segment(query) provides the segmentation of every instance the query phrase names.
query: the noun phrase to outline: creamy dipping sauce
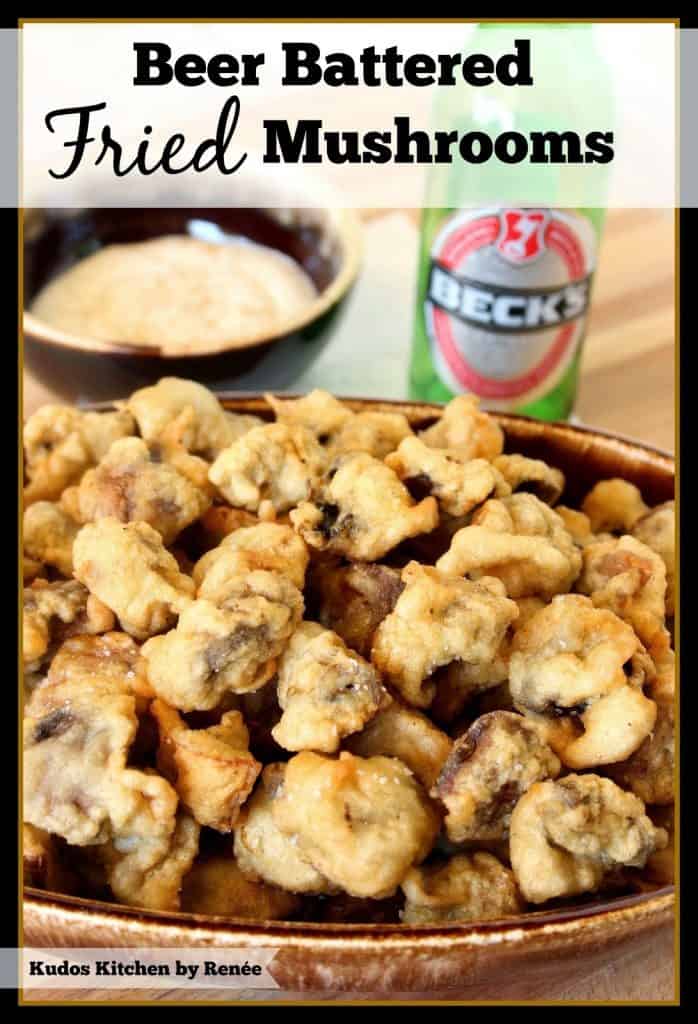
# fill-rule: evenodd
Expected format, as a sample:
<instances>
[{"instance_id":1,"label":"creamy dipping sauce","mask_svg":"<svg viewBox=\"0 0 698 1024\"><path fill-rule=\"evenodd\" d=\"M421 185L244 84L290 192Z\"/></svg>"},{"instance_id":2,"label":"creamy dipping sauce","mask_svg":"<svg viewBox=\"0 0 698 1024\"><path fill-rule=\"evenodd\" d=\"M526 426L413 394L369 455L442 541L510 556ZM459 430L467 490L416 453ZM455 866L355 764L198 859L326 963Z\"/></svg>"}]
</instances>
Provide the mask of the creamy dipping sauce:
<instances>
[{"instance_id":1,"label":"creamy dipping sauce","mask_svg":"<svg viewBox=\"0 0 698 1024\"><path fill-rule=\"evenodd\" d=\"M234 239L221 245L182 235L170 235L138 243L112 244L87 257L50 282L37 294L30 311L48 324L73 334L158 348L165 352L181 354L242 346L280 333L314 301L318 293L313 282L300 266L282 252L244 239Z\"/></svg>"}]
</instances>

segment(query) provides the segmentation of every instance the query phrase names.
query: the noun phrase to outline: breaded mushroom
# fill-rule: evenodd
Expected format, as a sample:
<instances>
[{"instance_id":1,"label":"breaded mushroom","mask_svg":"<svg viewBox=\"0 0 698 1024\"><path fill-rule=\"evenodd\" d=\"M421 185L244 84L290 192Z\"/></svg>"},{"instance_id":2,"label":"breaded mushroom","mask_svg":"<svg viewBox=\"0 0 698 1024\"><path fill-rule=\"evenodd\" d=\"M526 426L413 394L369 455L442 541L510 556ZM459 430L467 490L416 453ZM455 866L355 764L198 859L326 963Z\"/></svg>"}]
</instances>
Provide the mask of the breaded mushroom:
<instances>
[{"instance_id":1,"label":"breaded mushroom","mask_svg":"<svg viewBox=\"0 0 698 1024\"><path fill-rule=\"evenodd\" d=\"M73 549L75 576L94 594L117 615L123 629L138 639L143 639L167 628L191 602L195 588L192 579L180 572L176 559L164 547L161 535L148 524L141 522L123 524L112 518L103 518L82 528L76 538Z\"/></svg>"},{"instance_id":2,"label":"breaded mushroom","mask_svg":"<svg viewBox=\"0 0 698 1024\"><path fill-rule=\"evenodd\" d=\"M259 515L262 519L273 518L310 499L318 486L327 466L327 456L312 432L303 427L276 423L253 428L219 454L209 470L209 478L231 505Z\"/></svg>"},{"instance_id":3,"label":"breaded mushroom","mask_svg":"<svg viewBox=\"0 0 698 1024\"><path fill-rule=\"evenodd\" d=\"M400 885L405 895L405 905L400 918L405 924L425 924L458 921L480 921L514 916L523 912L524 904L517 887L513 873L489 852L480 851L470 854L459 854L446 861L410 869Z\"/></svg>"},{"instance_id":4,"label":"breaded mushroom","mask_svg":"<svg viewBox=\"0 0 698 1024\"><path fill-rule=\"evenodd\" d=\"M230 854L210 856L196 861L184 879L181 898L181 910L188 912L210 916L220 916L258 920L282 920L291 916L300 908L300 900L296 895L260 881L253 881L244 875L230 850Z\"/></svg>"},{"instance_id":5,"label":"breaded mushroom","mask_svg":"<svg viewBox=\"0 0 698 1024\"><path fill-rule=\"evenodd\" d=\"M528 596L538 596L548 601L556 594L569 591L581 568L581 555L557 513L532 494L520 493L507 498L489 500L474 514L471 524L458 531L452 539L450 548L437 562L437 567L445 572L477 579L483 575L496 576L504 583L508 596L516 599Z\"/></svg>"},{"instance_id":6,"label":"breaded mushroom","mask_svg":"<svg viewBox=\"0 0 698 1024\"><path fill-rule=\"evenodd\" d=\"M174 787L182 804L193 816L198 823L221 832L231 831L237 819L240 808L251 792L262 766L249 752L249 734L240 711L230 711L224 714L218 724L202 729L190 729L177 711L160 700L154 700L150 710L158 726L160 741L157 758L158 768Z\"/></svg>"},{"instance_id":7,"label":"breaded mushroom","mask_svg":"<svg viewBox=\"0 0 698 1024\"><path fill-rule=\"evenodd\" d=\"M362 729L388 700L377 671L373 666L347 647L337 634L314 622L302 622L294 632L279 662L278 671L278 700L283 713L279 722L272 730L272 736L281 747L291 751L312 750L330 753L336 752L345 737Z\"/></svg>"},{"instance_id":8,"label":"breaded mushroom","mask_svg":"<svg viewBox=\"0 0 698 1024\"><path fill-rule=\"evenodd\" d=\"M640 518L648 512L648 508L643 499L640 490L630 482L618 477L600 481L591 489L582 502L581 508L590 520L592 532L627 533L631 531Z\"/></svg>"},{"instance_id":9,"label":"breaded mushroom","mask_svg":"<svg viewBox=\"0 0 698 1024\"><path fill-rule=\"evenodd\" d=\"M492 465L501 475L514 493L524 492L533 494L546 504L555 505L564 491L565 483L564 474L558 469L549 465L542 460L529 458L518 454L501 454L494 459Z\"/></svg>"},{"instance_id":10,"label":"breaded mushroom","mask_svg":"<svg viewBox=\"0 0 698 1024\"><path fill-rule=\"evenodd\" d=\"M164 458L158 446L148 446L141 438L128 438L115 442L99 464L85 473L79 485L77 500L80 522L86 523L107 517L123 523L146 522L160 533L165 545L170 545L182 530L201 516L211 504L211 496Z\"/></svg>"},{"instance_id":11,"label":"breaded mushroom","mask_svg":"<svg viewBox=\"0 0 698 1024\"><path fill-rule=\"evenodd\" d=\"M53 567L63 576L70 578L73 572L72 547L80 525L56 503L47 501L37 501L26 508L23 519L23 546L26 554L40 563Z\"/></svg>"},{"instance_id":12,"label":"breaded mushroom","mask_svg":"<svg viewBox=\"0 0 698 1024\"><path fill-rule=\"evenodd\" d=\"M675 537L676 529L675 506L674 501L668 501L652 509L636 521L632 529L632 536L656 552L665 562L667 586L666 597L666 616L673 616L675 597Z\"/></svg>"},{"instance_id":13,"label":"breaded mushroom","mask_svg":"<svg viewBox=\"0 0 698 1024\"><path fill-rule=\"evenodd\" d=\"M253 881L260 881L294 893L324 893L333 891L331 883L317 870L303 853L295 840L279 828L274 819L273 810L283 791L286 768L285 764L270 764L264 768L261 779L250 800L246 803L235 829L234 852L238 865L245 876Z\"/></svg>"},{"instance_id":14,"label":"breaded mushroom","mask_svg":"<svg viewBox=\"0 0 698 1024\"><path fill-rule=\"evenodd\" d=\"M652 854L666 845L667 837L665 830L656 828L646 814L643 802L635 795L625 792L610 780L590 775L568 775L561 779L535 783L516 805L511 819L510 842L512 868L521 892L528 901L537 904L558 897L574 895L597 889L606 874L623 867L642 868Z\"/></svg>"},{"instance_id":15,"label":"breaded mushroom","mask_svg":"<svg viewBox=\"0 0 698 1024\"><path fill-rule=\"evenodd\" d=\"M223 601L228 590L228 581L232 578L258 569L278 573L285 576L299 589L303 589L309 556L306 544L290 526L278 523L260 523L237 529L224 538L220 545L202 556L194 567L193 578L198 587L198 594L217 603Z\"/></svg>"},{"instance_id":16,"label":"breaded mushroom","mask_svg":"<svg viewBox=\"0 0 698 1024\"><path fill-rule=\"evenodd\" d=\"M561 767L559 759L545 741L543 728L519 715L505 711L494 711L481 716L456 740L432 791L432 796L441 800L447 808L445 823L446 832L451 842L499 840L508 838L512 811L518 800L534 782L557 777Z\"/></svg>"},{"instance_id":17,"label":"breaded mushroom","mask_svg":"<svg viewBox=\"0 0 698 1024\"><path fill-rule=\"evenodd\" d=\"M415 503L394 472L382 462L364 453L353 453L342 458L334 474L313 502L304 501L289 514L294 527L312 548L340 554L352 560L373 561L379 559L405 539L431 531L438 523L438 506L433 496Z\"/></svg>"},{"instance_id":18,"label":"breaded mushroom","mask_svg":"<svg viewBox=\"0 0 698 1024\"><path fill-rule=\"evenodd\" d=\"M416 707L427 708L436 694L437 685L433 678L435 671L454 662L476 665L488 664L495 657L509 625L517 616L518 610L514 602L507 599L500 581L488 577L475 582L444 574L436 569L411 562L401 573L405 587L392 611L382 622L375 633L372 654L373 662L406 701Z\"/></svg>"},{"instance_id":19,"label":"breaded mushroom","mask_svg":"<svg viewBox=\"0 0 698 1024\"><path fill-rule=\"evenodd\" d=\"M234 430L233 423L213 393L195 381L171 377L163 377L156 384L134 391L125 406L136 420L141 437L148 443L155 443L181 445L192 453L211 459L231 443L239 432Z\"/></svg>"},{"instance_id":20,"label":"breaded mushroom","mask_svg":"<svg viewBox=\"0 0 698 1024\"><path fill-rule=\"evenodd\" d=\"M456 450L463 459L483 458L491 461L503 451L504 435L496 420L483 411L479 409L479 399L473 395L460 395L455 398L445 407L441 416L433 425L422 431L418 435L423 442L432 447Z\"/></svg>"},{"instance_id":21,"label":"breaded mushroom","mask_svg":"<svg viewBox=\"0 0 698 1024\"><path fill-rule=\"evenodd\" d=\"M71 635L83 633L94 634L106 632L113 629L115 622L114 615L103 603L76 580L68 580L51 583L41 579L35 579L31 586L24 589L22 626L23 630L23 661L29 671L35 671L55 646Z\"/></svg>"},{"instance_id":22,"label":"breaded mushroom","mask_svg":"<svg viewBox=\"0 0 698 1024\"><path fill-rule=\"evenodd\" d=\"M651 732L656 718L656 703L644 694L643 688L654 674L654 666L631 628L610 611L595 608L589 599L578 595L560 595L533 616L514 638L510 660L510 689L517 709L548 723L547 738L566 766L575 769L588 768L624 760L634 752Z\"/></svg>"},{"instance_id":23,"label":"breaded mushroom","mask_svg":"<svg viewBox=\"0 0 698 1024\"><path fill-rule=\"evenodd\" d=\"M201 597L191 604L181 614L177 627L164 635L151 638L141 649L147 663L148 679L157 695L168 704L183 711L209 710L219 705L226 694L253 691L264 685L276 672L277 660L302 616L303 597L292 583L276 573L256 571L238 578L225 602L220 607Z\"/></svg>"},{"instance_id":24,"label":"breaded mushroom","mask_svg":"<svg viewBox=\"0 0 698 1024\"><path fill-rule=\"evenodd\" d=\"M319 619L322 624L337 633L347 645L365 658L369 658L375 631L384 618L392 611L404 587L399 570L384 565L360 562L338 565L332 563L321 562L313 566L310 576L310 588L316 599Z\"/></svg>"},{"instance_id":25,"label":"breaded mushroom","mask_svg":"<svg viewBox=\"0 0 698 1024\"><path fill-rule=\"evenodd\" d=\"M431 494L437 499L443 512L452 517L464 516L490 497L503 497L511 494L511 488L494 465L481 458L464 461L456 452L430 447L417 437L411 435L401 442L397 450L385 458L385 462L412 491L418 490L420 495Z\"/></svg>"},{"instance_id":26,"label":"breaded mushroom","mask_svg":"<svg viewBox=\"0 0 698 1024\"><path fill-rule=\"evenodd\" d=\"M383 898L393 893L413 864L420 863L432 849L441 821L422 788L405 765L397 759L378 756L363 759L344 751L335 759L305 751L292 758L287 764L282 789L273 806L274 823L298 845L298 849L326 878L353 896Z\"/></svg>"}]
</instances>

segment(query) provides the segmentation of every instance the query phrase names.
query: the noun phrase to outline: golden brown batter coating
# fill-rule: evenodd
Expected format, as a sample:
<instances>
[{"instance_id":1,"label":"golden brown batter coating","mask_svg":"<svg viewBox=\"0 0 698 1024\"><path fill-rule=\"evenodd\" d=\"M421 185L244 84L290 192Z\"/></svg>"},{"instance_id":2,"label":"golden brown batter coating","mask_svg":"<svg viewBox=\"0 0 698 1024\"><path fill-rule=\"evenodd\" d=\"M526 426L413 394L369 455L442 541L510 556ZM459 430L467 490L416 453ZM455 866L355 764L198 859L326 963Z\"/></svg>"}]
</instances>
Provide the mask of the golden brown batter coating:
<instances>
[{"instance_id":1,"label":"golden brown batter coating","mask_svg":"<svg viewBox=\"0 0 698 1024\"><path fill-rule=\"evenodd\" d=\"M632 529L632 536L653 550L663 559L666 570L667 589L666 594L666 614L671 617L674 613L675 591L675 536L676 530L675 501L669 501L652 509L636 521Z\"/></svg>"},{"instance_id":2,"label":"golden brown batter coating","mask_svg":"<svg viewBox=\"0 0 698 1024\"><path fill-rule=\"evenodd\" d=\"M184 878L181 899L181 907L183 911L199 914L258 920L282 920L289 917L300 908L300 900L294 894L261 882L252 881L242 873L231 851L228 855L217 855L195 862L191 870Z\"/></svg>"},{"instance_id":3,"label":"golden brown batter coating","mask_svg":"<svg viewBox=\"0 0 698 1024\"><path fill-rule=\"evenodd\" d=\"M190 812L198 823L221 832L231 831L238 817L240 808L251 792L262 766L249 752L249 734L240 711L230 711L224 714L218 724L204 729L191 729L176 710L160 700L154 700L150 710L157 723L160 739L157 760L159 770L173 785L183 806Z\"/></svg>"},{"instance_id":4,"label":"golden brown batter coating","mask_svg":"<svg viewBox=\"0 0 698 1024\"><path fill-rule=\"evenodd\" d=\"M303 597L292 583L276 573L256 571L237 579L227 600L220 607L203 598L195 600L181 614L177 627L164 635L154 637L143 646L142 652L148 663L148 678L157 695L168 704L184 711L209 710L219 705L226 694L257 690L276 672L277 659L303 615Z\"/></svg>"},{"instance_id":5,"label":"golden brown batter coating","mask_svg":"<svg viewBox=\"0 0 698 1024\"><path fill-rule=\"evenodd\" d=\"M113 629L115 622L112 612L97 598L92 595L75 579L51 583L36 578L31 586L24 588L23 617L23 662L29 671L35 671L53 647L69 636L80 633L102 633Z\"/></svg>"},{"instance_id":6,"label":"golden brown batter coating","mask_svg":"<svg viewBox=\"0 0 698 1024\"><path fill-rule=\"evenodd\" d=\"M576 545L581 548L600 539L606 539L609 535L596 535L592 533L589 517L578 510L561 505L557 505L555 511L562 519L565 527Z\"/></svg>"},{"instance_id":7,"label":"golden brown batter coating","mask_svg":"<svg viewBox=\"0 0 698 1024\"><path fill-rule=\"evenodd\" d=\"M440 818L407 767L400 760L378 756L364 759L343 751L337 760L304 750L287 763L282 790L273 804L273 821L287 835L293 838L302 854L330 881L353 896L383 898L392 894L412 865L423 860L432 847L440 826Z\"/></svg>"},{"instance_id":8,"label":"golden brown batter coating","mask_svg":"<svg viewBox=\"0 0 698 1024\"><path fill-rule=\"evenodd\" d=\"M472 854L459 854L442 863L412 868L400 885L407 899L400 919L406 924L425 924L455 921L480 921L514 916L523 912L524 906L512 872L489 853L480 851Z\"/></svg>"},{"instance_id":9,"label":"golden brown batter coating","mask_svg":"<svg viewBox=\"0 0 698 1024\"><path fill-rule=\"evenodd\" d=\"M311 587L317 593L319 621L340 635L347 645L358 652L362 657L369 658L375 631L380 623L393 609L404 586L399 571L390 567L377 564L356 562L343 566L328 562L314 566L311 575Z\"/></svg>"},{"instance_id":10,"label":"golden brown batter coating","mask_svg":"<svg viewBox=\"0 0 698 1024\"><path fill-rule=\"evenodd\" d=\"M119 438L133 434L135 426L133 419L127 411L105 412L83 412L70 406L45 405L29 418L24 426L25 471L29 481L24 492L25 507L36 501L57 499L66 487L79 481L86 469L95 464L104 456L113 442Z\"/></svg>"},{"instance_id":11,"label":"golden brown batter coating","mask_svg":"<svg viewBox=\"0 0 698 1024\"><path fill-rule=\"evenodd\" d=\"M353 415L352 411L332 395L321 389L315 389L299 399L280 399L271 394L265 394L265 399L274 411L277 422L294 427L299 426L311 431L321 444L327 444L341 428Z\"/></svg>"},{"instance_id":12,"label":"golden brown batter coating","mask_svg":"<svg viewBox=\"0 0 698 1024\"><path fill-rule=\"evenodd\" d=\"M362 729L387 700L387 695L373 666L347 647L337 634L313 622L302 622L295 631L279 661L278 672L278 698L283 715L271 734L279 745L290 751L315 750L330 753L336 752L345 737Z\"/></svg>"},{"instance_id":13,"label":"golden brown batter coating","mask_svg":"<svg viewBox=\"0 0 698 1024\"><path fill-rule=\"evenodd\" d=\"M512 492L525 492L533 494L546 504L554 506L562 494L565 486L565 478L562 472L541 460L528 458L518 454L502 454L493 459L493 466L502 475Z\"/></svg>"},{"instance_id":14,"label":"golden brown batter coating","mask_svg":"<svg viewBox=\"0 0 698 1024\"><path fill-rule=\"evenodd\" d=\"M401 441L412 434L407 418L401 413L365 411L351 415L331 438L329 446L329 454L334 458L353 452L365 452L378 459L383 459L397 448Z\"/></svg>"},{"instance_id":15,"label":"golden brown batter coating","mask_svg":"<svg viewBox=\"0 0 698 1024\"><path fill-rule=\"evenodd\" d=\"M198 594L217 603L223 602L229 589L228 582L231 578L256 570L276 572L286 577L299 589L303 589L309 556L306 544L290 526L278 523L260 523L238 529L224 538L220 545L207 553L198 561L193 570L193 578L199 589Z\"/></svg>"},{"instance_id":16,"label":"golden brown batter coating","mask_svg":"<svg viewBox=\"0 0 698 1024\"><path fill-rule=\"evenodd\" d=\"M168 839L174 826L177 794L164 779L127 766L128 753L137 731L136 698L129 692L126 682L105 676L40 684L34 691L25 712L24 725L24 815L27 822L61 836L72 845L102 844L111 838L130 836L145 844L160 843Z\"/></svg>"},{"instance_id":17,"label":"golden brown batter coating","mask_svg":"<svg viewBox=\"0 0 698 1024\"><path fill-rule=\"evenodd\" d=\"M657 701L657 716L652 732L627 760L610 766L606 773L622 788L632 791L647 804L667 805L674 803L674 701Z\"/></svg>"},{"instance_id":18,"label":"golden brown batter coating","mask_svg":"<svg viewBox=\"0 0 698 1024\"><path fill-rule=\"evenodd\" d=\"M535 783L516 805L511 819L510 842L512 868L521 891L528 902L541 903L557 897L570 896L597 889L606 874L622 867L642 868L651 854L667 845L667 836L663 829L656 829L646 814L642 801L633 794L625 792L610 780L594 775L569 775L561 779Z\"/></svg>"},{"instance_id":19,"label":"golden brown batter coating","mask_svg":"<svg viewBox=\"0 0 698 1024\"><path fill-rule=\"evenodd\" d=\"M311 498L326 469L327 456L312 432L303 427L276 423L254 428L221 452L209 470L209 478L230 504L266 518L272 518Z\"/></svg>"},{"instance_id":20,"label":"golden brown batter coating","mask_svg":"<svg viewBox=\"0 0 698 1024\"><path fill-rule=\"evenodd\" d=\"M589 517L592 532L629 533L640 518L648 512L648 508L644 502L641 493L637 487L629 482L619 478L613 478L598 482L586 496L582 504L582 511Z\"/></svg>"},{"instance_id":21,"label":"golden brown batter coating","mask_svg":"<svg viewBox=\"0 0 698 1024\"><path fill-rule=\"evenodd\" d=\"M578 590L590 596L595 607L607 608L631 625L645 646L651 648L658 636L664 631L665 622L666 569L662 558L648 546L628 535L588 545L584 550L582 573L577 583Z\"/></svg>"},{"instance_id":22,"label":"golden brown batter coating","mask_svg":"<svg viewBox=\"0 0 698 1024\"><path fill-rule=\"evenodd\" d=\"M412 772L427 791L433 786L452 747L451 738L435 726L426 715L395 700L391 700L390 704L378 712L364 727L361 732L348 737L343 746L351 752L364 758L380 755L400 759Z\"/></svg>"},{"instance_id":23,"label":"golden brown batter coating","mask_svg":"<svg viewBox=\"0 0 698 1024\"><path fill-rule=\"evenodd\" d=\"M373 662L409 704L423 708L428 707L436 693L437 685L431 677L438 669L459 660L473 666L487 664L495 657L509 625L519 613L516 604L506 598L502 584L498 580L485 578L476 583L443 573L436 569L412 562L402 571L402 580L405 585L392 613L383 620L375 634L372 655Z\"/></svg>"},{"instance_id":24,"label":"golden brown batter coating","mask_svg":"<svg viewBox=\"0 0 698 1024\"><path fill-rule=\"evenodd\" d=\"M523 628L515 634L510 661L510 690L516 706L522 712L547 719L550 725L549 741L566 766L575 769L586 768L626 760L652 731L656 717L656 704L643 694L643 686L654 675L654 667L632 629L610 611L595 608L589 599L576 595L561 595L533 616Z\"/></svg>"},{"instance_id":25,"label":"golden brown batter coating","mask_svg":"<svg viewBox=\"0 0 698 1024\"><path fill-rule=\"evenodd\" d=\"M419 436L428 446L455 450L464 460L482 458L491 461L502 452L504 440L503 431L492 417L479 409L479 399L473 395L460 395L452 400L444 409L441 417L433 425L419 433Z\"/></svg>"},{"instance_id":26,"label":"golden brown batter coating","mask_svg":"<svg viewBox=\"0 0 698 1024\"><path fill-rule=\"evenodd\" d=\"M434 498L427 498L416 504L396 475L388 466L364 453L354 453L344 457L315 502L304 501L289 514L294 527L311 547L336 553L356 561L375 561L406 539L432 530L438 524L438 507Z\"/></svg>"},{"instance_id":27,"label":"golden brown batter coating","mask_svg":"<svg viewBox=\"0 0 698 1024\"><path fill-rule=\"evenodd\" d=\"M202 540L202 548L208 551L220 545L226 536L241 528L256 525L259 521L257 517L246 511L219 504L211 506L203 515L197 524L197 529Z\"/></svg>"},{"instance_id":28,"label":"golden brown batter coating","mask_svg":"<svg viewBox=\"0 0 698 1024\"><path fill-rule=\"evenodd\" d=\"M62 643L52 660L47 678L49 685L69 683L73 685L83 685L88 688L95 679L109 682L118 689L123 689L137 698L136 708L139 713L145 711L149 701L154 695L147 680L145 663L138 645L128 634L114 631L98 635L83 635L73 636Z\"/></svg>"},{"instance_id":29,"label":"golden brown batter coating","mask_svg":"<svg viewBox=\"0 0 698 1024\"><path fill-rule=\"evenodd\" d=\"M549 600L554 594L567 592L579 574L581 566L581 555L557 513L531 494L521 493L502 499L490 499L473 515L472 524L456 532L449 549L437 562L437 567L445 572L477 579L483 575L495 576L504 582L509 598L536 596Z\"/></svg>"},{"instance_id":30,"label":"golden brown batter coating","mask_svg":"<svg viewBox=\"0 0 698 1024\"><path fill-rule=\"evenodd\" d=\"M178 378L164 377L157 384L135 391L125 405L137 422L140 435L147 443L178 444L195 454L211 459L232 442L239 432L212 392L196 382Z\"/></svg>"},{"instance_id":31,"label":"golden brown batter coating","mask_svg":"<svg viewBox=\"0 0 698 1024\"><path fill-rule=\"evenodd\" d=\"M270 764L264 768L260 782L251 798L246 804L235 829L234 850L238 865L246 877L254 881L261 881L294 893L324 893L332 891L333 887L303 853L294 838L281 831L275 821L273 810L283 790L286 764Z\"/></svg>"},{"instance_id":32,"label":"golden brown batter coating","mask_svg":"<svg viewBox=\"0 0 698 1024\"><path fill-rule=\"evenodd\" d=\"M116 899L122 903L154 910L175 911L180 910L180 895L184 880L191 868L199 848L199 825L188 815L180 811L176 817L174 827L166 838L151 839L128 831L96 849L94 854L106 868L107 880Z\"/></svg>"},{"instance_id":33,"label":"golden brown batter coating","mask_svg":"<svg viewBox=\"0 0 698 1024\"><path fill-rule=\"evenodd\" d=\"M103 518L82 528L76 538L73 549L75 575L82 583L117 615L123 629L138 639L143 639L167 628L191 602L195 590L193 580L180 572L175 558L164 547L161 535L145 522L123 524L112 518Z\"/></svg>"},{"instance_id":34,"label":"golden brown batter coating","mask_svg":"<svg viewBox=\"0 0 698 1024\"><path fill-rule=\"evenodd\" d=\"M165 545L170 545L184 528L201 516L211 503L210 496L163 458L162 450L156 446L150 447L140 438L128 438L115 442L96 468L86 471L80 483L78 497L79 518L83 524L107 517L125 523L138 521L147 523L160 533Z\"/></svg>"},{"instance_id":35,"label":"golden brown batter coating","mask_svg":"<svg viewBox=\"0 0 698 1024\"><path fill-rule=\"evenodd\" d=\"M480 717L456 740L431 794L444 803L448 812L444 823L448 837L453 842L507 839L513 807L534 782L557 777L561 769L560 761L545 741L543 728L519 715L505 711L493 711Z\"/></svg>"},{"instance_id":36,"label":"golden brown batter coating","mask_svg":"<svg viewBox=\"0 0 698 1024\"><path fill-rule=\"evenodd\" d=\"M24 552L31 558L38 562L56 568L61 575L70 578L73 573L72 547L80 525L55 502L37 501L26 508L23 521L23 542Z\"/></svg>"},{"instance_id":37,"label":"golden brown batter coating","mask_svg":"<svg viewBox=\"0 0 698 1024\"><path fill-rule=\"evenodd\" d=\"M437 499L443 512L452 517L463 516L492 496L503 497L511 493L511 488L494 465L481 458L464 461L457 452L430 447L417 437L411 435L401 442L397 450L385 458L385 462L409 488L418 488L420 492L431 494Z\"/></svg>"}]
</instances>

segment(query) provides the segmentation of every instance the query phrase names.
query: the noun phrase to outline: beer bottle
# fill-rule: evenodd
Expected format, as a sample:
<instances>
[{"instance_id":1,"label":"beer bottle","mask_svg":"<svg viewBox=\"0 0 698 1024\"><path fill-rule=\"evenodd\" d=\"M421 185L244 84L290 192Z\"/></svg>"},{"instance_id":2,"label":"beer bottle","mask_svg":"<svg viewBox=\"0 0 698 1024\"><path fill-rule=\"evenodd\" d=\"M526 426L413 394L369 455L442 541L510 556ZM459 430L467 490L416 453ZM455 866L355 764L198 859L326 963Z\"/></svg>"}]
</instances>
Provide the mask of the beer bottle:
<instances>
[{"instance_id":1,"label":"beer bottle","mask_svg":"<svg viewBox=\"0 0 698 1024\"><path fill-rule=\"evenodd\" d=\"M538 191L547 198L557 196L561 174L590 178L588 166L523 163L508 165L469 165L456 161L430 169L421 221L416 305L409 384L411 398L445 402L458 393L476 393L486 408L522 413L546 420L567 419L574 406L596 255L605 212L601 205L566 208L512 201L514 188L526 195ZM484 23L469 38L468 52L496 55L510 51L515 38L532 37L532 71L546 70L546 79L557 77L559 90L540 89L527 97L524 90L494 84L482 90L441 90L437 99L439 126L496 133L504 131L564 131L580 123L580 103L597 127L608 127L610 90L606 66L594 45L591 25L554 25L536 26ZM591 194L602 195L608 170L597 164ZM494 200L499 186L504 202Z\"/></svg>"}]
</instances>

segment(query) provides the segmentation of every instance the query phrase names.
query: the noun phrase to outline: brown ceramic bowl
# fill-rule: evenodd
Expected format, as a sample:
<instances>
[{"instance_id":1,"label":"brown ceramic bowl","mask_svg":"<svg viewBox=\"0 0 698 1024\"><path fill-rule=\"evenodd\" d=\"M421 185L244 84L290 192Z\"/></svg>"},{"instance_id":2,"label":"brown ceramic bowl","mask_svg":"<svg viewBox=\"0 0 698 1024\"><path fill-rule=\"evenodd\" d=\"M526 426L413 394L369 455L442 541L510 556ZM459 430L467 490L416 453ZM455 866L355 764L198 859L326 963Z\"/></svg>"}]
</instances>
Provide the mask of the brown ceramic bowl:
<instances>
[{"instance_id":1,"label":"brown ceramic bowl","mask_svg":"<svg viewBox=\"0 0 698 1024\"><path fill-rule=\"evenodd\" d=\"M166 208L122 208L118 209L30 210L24 218L24 364L54 392L69 401L111 400L167 375L196 379L214 388L286 389L319 355L337 324L360 264L359 224L351 211L342 209ZM212 234L240 235L275 249L292 258L308 273L319 291L314 302L279 333L262 335L242 346L220 347L181 358L157 349L134 346L116 338L109 342L67 333L37 318L27 309L42 286L81 259L108 244L140 241L177 233L209 238Z\"/></svg>"},{"instance_id":2,"label":"brown ceramic bowl","mask_svg":"<svg viewBox=\"0 0 698 1024\"><path fill-rule=\"evenodd\" d=\"M150 946L275 948L278 952L270 968L281 989L294 992L419 993L420 998L459 999L544 999L574 979L587 978L612 963L654 963L658 950L669 947L675 910L673 885L649 892L617 898L579 901L579 905L536 912L512 919L472 924L427 925L371 924L319 924L295 922L255 922L180 913L150 912L27 889L24 904L24 935L26 944L58 946ZM507 435L507 449L543 459L564 470L568 485L563 501L576 504L597 480L618 475L637 484L650 506L674 497L674 460L670 455L633 441L565 424L547 424L521 417L497 415ZM347 400L351 407L404 411L414 426L426 426L440 415L440 407L421 403ZM221 399L230 410L269 415L266 403L260 397Z\"/></svg>"}]
</instances>

